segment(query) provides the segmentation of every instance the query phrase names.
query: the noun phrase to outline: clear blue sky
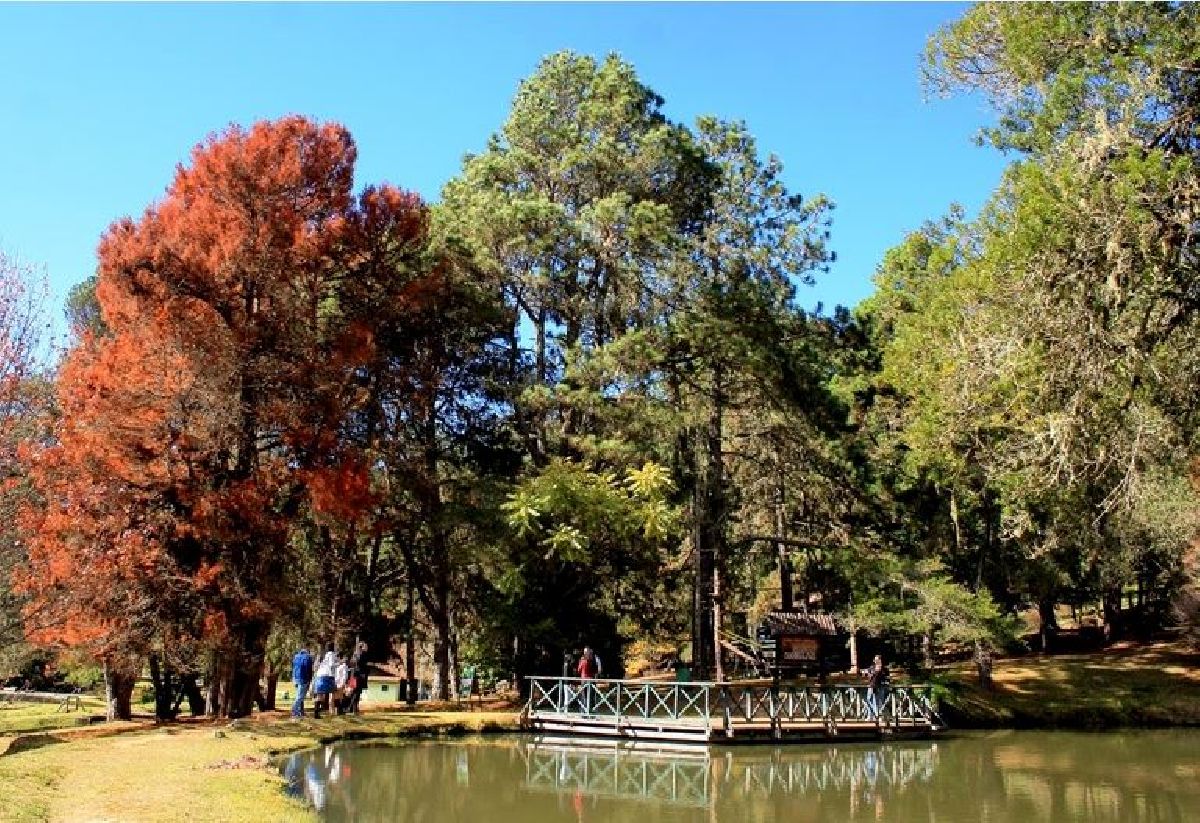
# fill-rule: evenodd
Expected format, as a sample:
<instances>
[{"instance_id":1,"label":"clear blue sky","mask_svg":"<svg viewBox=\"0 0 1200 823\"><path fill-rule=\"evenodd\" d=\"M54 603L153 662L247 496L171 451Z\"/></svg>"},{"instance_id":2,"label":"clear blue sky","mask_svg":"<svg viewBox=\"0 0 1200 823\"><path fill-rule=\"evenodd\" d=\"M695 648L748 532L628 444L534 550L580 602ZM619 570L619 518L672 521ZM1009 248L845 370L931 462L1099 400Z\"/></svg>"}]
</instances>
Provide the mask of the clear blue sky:
<instances>
[{"instance_id":1,"label":"clear blue sky","mask_svg":"<svg viewBox=\"0 0 1200 823\"><path fill-rule=\"evenodd\" d=\"M634 64L644 82L665 98L668 116L687 123L703 112L745 121L763 149L781 156L790 188L805 194L823 192L836 202L832 243L840 259L801 302L853 305L870 293L872 272L886 249L955 200L975 211L998 182L1004 158L970 140L991 115L979 99L922 100L918 61L928 35L964 10L960 4L665 4L293 5L0 5L0 249L47 270L53 291L51 312L61 330L61 302L70 286L94 271L97 238L112 220L141 211L162 194L177 165L204 136L227 125L297 113L346 124L359 145L358 185L387 180L436 200L442 184L459 170L462 154L479 150L503 122L517 84L550 52L565 48L601 56L614 50Z\"/></svg>"}]
</instances>

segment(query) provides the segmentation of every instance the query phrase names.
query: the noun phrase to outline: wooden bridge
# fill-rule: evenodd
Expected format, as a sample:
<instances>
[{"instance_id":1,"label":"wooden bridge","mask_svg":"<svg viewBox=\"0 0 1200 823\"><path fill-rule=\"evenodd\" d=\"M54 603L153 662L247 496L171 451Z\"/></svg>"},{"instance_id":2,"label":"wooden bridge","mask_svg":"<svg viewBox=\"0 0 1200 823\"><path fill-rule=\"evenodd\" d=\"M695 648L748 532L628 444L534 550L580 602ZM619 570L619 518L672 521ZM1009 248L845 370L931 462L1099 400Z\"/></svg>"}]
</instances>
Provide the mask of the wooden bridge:
<instances>
[{"instance_id":1,"label":"wooden bridge","mask_svg":"<svg viewBox=\"0 0 1200 823\"><path fill-rule=\"evenodd\" d=\"M728 682L657 682L532 676L530 697L522 713L523 727L538 733L614 737L629 740L656 740L704 743L753 740L824 739L844 737L927 736L944 727L936 712L930 686L890 686L872 701L866 687L842 685L797 686Z\"/></svg>"}]
</instances>

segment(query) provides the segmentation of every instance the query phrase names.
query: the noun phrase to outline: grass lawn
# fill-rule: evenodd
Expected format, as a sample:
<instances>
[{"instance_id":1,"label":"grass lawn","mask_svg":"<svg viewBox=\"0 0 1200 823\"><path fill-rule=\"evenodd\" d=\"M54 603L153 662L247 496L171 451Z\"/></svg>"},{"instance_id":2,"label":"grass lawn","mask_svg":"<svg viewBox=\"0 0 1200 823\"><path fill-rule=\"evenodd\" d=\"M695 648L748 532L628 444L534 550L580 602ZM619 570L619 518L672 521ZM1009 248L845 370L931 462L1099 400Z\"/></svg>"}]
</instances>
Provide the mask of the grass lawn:
<instances>
[{"instance_id":1,"label":"grass lawn","mask_svg":"<svg viewBox=\"0 0 1200 823\"><path fill-rule=\"evenodd\" d=\"M70 728L88 724L96 717L103 717L105 710L102 700L89 696L81 696L79 700L79 709L73 701L69 711L60 711L58 704L50 703L15 702L7 700L0 702L0 736L15 733Z\"/></svg>"},{"instance_id":2,"label":"grass lawn","mask_svg":"<svg viewBox=\"0 0 1200 823\"><path fill-rule=\"evenodd\" d=\"M957 726L1084 727L1200 725L1200 656L1179 642L1150 643L1117 643L1098 653L1043 656L1033 655L996 660L993 673L995 687L991 692L979 689L972 664L955 666L946 678L951 693L943 702L949 720Z\"/></svg>"},{"instance_id":3,"label":"grass lawn","mask_svg":"<svg viewBox=\"0 0 1200 823\"><path fill-rule=\"evenodd\" d=\"M166 727L129 729L116 736L99 736L107 727L0 738L0 784L3 788L0 821L294 821L314 818L300 803L284 795L283 781L270 761L274 755L338 739L390 735L438 734L517 730L517 716L511 712L396 712L371 712L360 716L295 721L274 715L231 723L181 723Z\"/></svg>"}]
</instances>

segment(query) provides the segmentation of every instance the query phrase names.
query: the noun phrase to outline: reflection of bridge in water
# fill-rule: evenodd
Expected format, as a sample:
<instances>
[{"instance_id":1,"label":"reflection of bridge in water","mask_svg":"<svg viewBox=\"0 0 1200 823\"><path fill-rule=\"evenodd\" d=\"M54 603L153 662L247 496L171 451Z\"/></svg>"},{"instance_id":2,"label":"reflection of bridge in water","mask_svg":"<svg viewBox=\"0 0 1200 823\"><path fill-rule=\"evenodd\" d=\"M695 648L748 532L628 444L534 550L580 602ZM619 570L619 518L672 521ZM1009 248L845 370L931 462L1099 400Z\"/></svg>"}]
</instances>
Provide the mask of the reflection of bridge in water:
<instances>
[{"instance_id":1,"label":"reflection of bridge in water","mask_svg":"<svg viewBox=\"0 0 1200 823\"><path fill-rule=\"evenodd\" d=\"M937 767L937 744L913 745L885 744L866 749L829 748L818 751L776 750L759 757L746 751L713 753L701 748L647 749L620 743L578 745L578 741L539 737L525 747L526 787L564 793L580 792L590 797L650 800L678 805L704 807L719 792L722 797L753 797L865 788L902 787L915 782L929 783Z\"/></svg>"}]
</instances>

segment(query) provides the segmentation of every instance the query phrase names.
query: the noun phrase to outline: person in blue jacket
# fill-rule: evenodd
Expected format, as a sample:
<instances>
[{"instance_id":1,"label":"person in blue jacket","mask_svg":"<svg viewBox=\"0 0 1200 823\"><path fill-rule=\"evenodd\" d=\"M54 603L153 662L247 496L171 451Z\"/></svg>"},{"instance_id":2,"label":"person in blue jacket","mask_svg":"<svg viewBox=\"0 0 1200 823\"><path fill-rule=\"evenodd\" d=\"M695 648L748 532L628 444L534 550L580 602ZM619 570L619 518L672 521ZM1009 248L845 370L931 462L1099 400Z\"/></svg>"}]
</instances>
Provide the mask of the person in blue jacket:
<instances>
[{"instance_id":1,"label":"person in blue jacket","mask_svg":"<svg viewBox=\"0 0 1200 823\"><path fill-rule=\"evenodd\" d=\"M313 676L313 658L306 648L301 648L293 658L292 680L296 687L297 693L291 714L296 718L304 716L304 702Z\"/></svg>"}]
</instances>

